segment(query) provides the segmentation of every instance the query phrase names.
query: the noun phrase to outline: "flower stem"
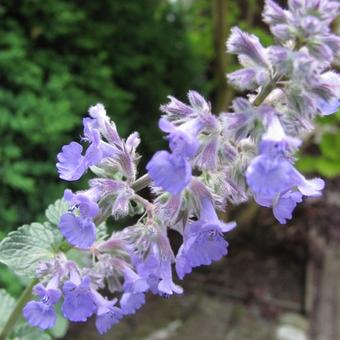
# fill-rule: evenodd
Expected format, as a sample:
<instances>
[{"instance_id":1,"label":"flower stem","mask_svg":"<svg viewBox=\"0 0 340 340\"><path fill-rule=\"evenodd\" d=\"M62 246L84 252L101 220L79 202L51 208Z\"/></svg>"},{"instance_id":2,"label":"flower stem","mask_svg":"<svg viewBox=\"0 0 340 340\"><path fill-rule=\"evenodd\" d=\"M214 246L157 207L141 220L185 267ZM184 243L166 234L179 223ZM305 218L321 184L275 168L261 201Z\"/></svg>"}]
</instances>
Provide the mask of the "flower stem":
<instances>
[{"instance_id":1,"label":"flower stem","mask_svg":"<svg viewBox=\"0 0 340 340\"><path fill-rule=\"evenodd\" d=\"M261 105L266 98L272 91L276 86L277 82L279 81L280 77L279 75L275 75L262 89L261 91L255 99L253 104L256 106L257 106Z\"/></svg>"},{"instance_id":2,"label":"flower stem","mask_svg":"<svg viewBox=\"0 0 340 340\"><path fill-rule=\"evenodd\" d=\"M32 290L33 286L37 283L37 279L33 279L31 282L25 289L22 293L18 300L16 305L9 317L0 335L0 340L6 340L11 333L19 317L21 316L23 307L30 299L32 295Z\"/></svg>"},{"instance_id":3,"label":"flower stem","mask_svg":"<svg viewBox=\"0 0 340 340\"><path fill-rule=\"evenodd\" d=\"M151 182L151 180L148 175L149 174L145 174L134 182L131 187L136 192L140 191L145 188L149 186Z\"/></svg>"}]
</instances>

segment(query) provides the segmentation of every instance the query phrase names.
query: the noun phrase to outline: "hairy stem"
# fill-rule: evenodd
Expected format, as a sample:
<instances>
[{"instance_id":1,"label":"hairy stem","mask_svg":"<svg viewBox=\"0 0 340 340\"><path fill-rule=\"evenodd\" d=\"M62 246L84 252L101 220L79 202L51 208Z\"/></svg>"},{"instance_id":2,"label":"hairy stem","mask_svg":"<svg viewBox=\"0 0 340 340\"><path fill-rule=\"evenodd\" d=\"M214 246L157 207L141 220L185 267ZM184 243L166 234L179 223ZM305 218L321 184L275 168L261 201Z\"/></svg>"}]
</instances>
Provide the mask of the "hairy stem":
<instances>
[{"instance_id":1,"label":"hairy stem","mask_svg":"<svg viewBox=\"0 0 340 340\"><path fill-rule=\"evenodd\" d=\"M145 174L134 182L131 187L135 192L141 191L143 189L149 186L151 182L151 180L148 175L149 174Z\"/></svg>"},{"instance_id":2,"label":"hairy stem","mask_svg":"<svg viewBox=\"0 0 340 340\"><path fill-rule=\"evenodd\" d=\"M261 91L255 99L253 104L256 106L257 106L261 105L268 95L273 91L276 86L277 82L279 81L280 77L279 75L275 75L268 84L267 84L263 87Z\"/></svg>"},{"instance_id":3,"label":"hairy stem","mask_svg":"<svg viewBox=\"0 0 340 340\"><path fill-rule=\"evenodd\" d=\"M9 317L0 335L0 340L5 340L8 338L12 331L19 317L21 316L23 307L30 299L32 295L32 290L33 286L38 282L35 278L25 289L18 300L16 305Z\"/></svg>"}]
</instances>

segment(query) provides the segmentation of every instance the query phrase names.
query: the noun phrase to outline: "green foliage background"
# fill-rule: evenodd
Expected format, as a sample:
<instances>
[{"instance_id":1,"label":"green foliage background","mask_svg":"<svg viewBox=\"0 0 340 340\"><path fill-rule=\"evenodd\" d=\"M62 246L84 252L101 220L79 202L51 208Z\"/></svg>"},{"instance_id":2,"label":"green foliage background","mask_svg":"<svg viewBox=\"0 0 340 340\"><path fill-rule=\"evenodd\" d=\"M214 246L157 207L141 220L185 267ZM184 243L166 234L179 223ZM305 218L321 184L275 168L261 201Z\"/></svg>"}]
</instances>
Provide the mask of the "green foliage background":
<instances>
[{"instance_id":1,"label":"green foliage background","mask_svg":"<svg viewBox=\"0 0 340 340\"><path fill-rule=\"evenodd\" d=\"M55 167L56 155L62 146L81 133L81 119L86 113L88 107L98 102L104 103L115 122L123 136L135 129L142 134L144 152L148 155L162 141L155 124L159 113L158 107L170 93L183 96L195 81L195 75L200 74L198 58L193 52L187 36L180 9L158 0L132 1L102 1L98 2L69 0L34 0L20 1L6 0L0 4L0 124L1 141L0 150L0 163L1 193L0 198L1 234L7 233L9 228L34 220L47 205L62 194L64 186L57 178Z\"/></svg>"}]
</instances>

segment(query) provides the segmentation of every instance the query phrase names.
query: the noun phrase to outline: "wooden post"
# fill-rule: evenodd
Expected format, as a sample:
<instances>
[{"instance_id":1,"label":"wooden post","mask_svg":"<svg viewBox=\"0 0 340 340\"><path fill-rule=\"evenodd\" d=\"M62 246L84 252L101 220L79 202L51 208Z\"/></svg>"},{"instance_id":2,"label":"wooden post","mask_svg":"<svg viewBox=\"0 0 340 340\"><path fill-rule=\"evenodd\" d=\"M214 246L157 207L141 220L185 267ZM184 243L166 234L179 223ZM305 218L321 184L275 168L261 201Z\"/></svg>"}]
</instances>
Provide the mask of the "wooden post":
<instances>
[{"instance_id":1,"label":"wooden post","mask_svg":"<svg viewBox=\"0 0 340 340\"><path fill-rule=\"evenodd\" d=\"M213 0L212 3L213 31L213 42L215 54L214 63L214 90L215 88L213 106L214 112L218 113L226 109L228 98L226 76L227 59L226 48L225 44L227 39L228 32L227 13L227 0Z\"/></svg>"}]
</instances>

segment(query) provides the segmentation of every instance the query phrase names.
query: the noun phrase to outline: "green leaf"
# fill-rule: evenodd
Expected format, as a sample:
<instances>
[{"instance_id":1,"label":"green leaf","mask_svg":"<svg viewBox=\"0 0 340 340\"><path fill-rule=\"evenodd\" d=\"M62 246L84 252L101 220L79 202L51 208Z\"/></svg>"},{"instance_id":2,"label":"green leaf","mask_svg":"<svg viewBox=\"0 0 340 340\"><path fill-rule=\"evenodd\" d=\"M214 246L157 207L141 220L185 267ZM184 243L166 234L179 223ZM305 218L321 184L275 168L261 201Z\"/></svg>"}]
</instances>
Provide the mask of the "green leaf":
<instances>
[{"instance_id":1,"label":"green leaf","mask_svg":"<svg viewBox=\"0 0 340 340\"><path fill-rule=\"evenodd\" d=\"M337 134L332 134L328 133L323 136L320 145L320 149L324 157L329 159L330 160L337 161L339 156L340 148L340 136Z\"/></svg>"},{"instance_id":2,"label":"green leaf","mask_svg":"<svg viewBox=\"0 0 340 340\"><path fill-rule=\"evenodd\" d=\"M316 166L318 171L324 176L330 177L330 178L338 176L340 173L340 163L339 161L331 160L324 158L323 158L319 157L321 158L316 158Z\"/></svg>"},{"instance_id":3,"label":"green leaf","mask_svg":"<svg viewBox=\"0 0 340 340\"><path fill-rule=\"evenodd\" d=\"M57 318L55 326L49 330L49 331L54 338L62 338L66 335L68 328L69 324L68 320L63 317L61 313L60 306L60 304L58 304L56 308L56 312Z\"/></svg>"},{"instance_id":4,"label":"green leaf","mask_svg":"<svg viewBox=\"0 0 340 340\"><path fill-rule=\"evenodd\" d=\"M24 286L26 285L25 282L21 282L24 277L19 277L12 272L8 267L4 265L0 265L0 286L2 287L6 287L6 291L11 295L15 297L18 297L22 291Z\"/></svg>"},{"instance_id":5,"label":"green leaf","mask_svg":"<svg viewBox=\"0 0 340 340\"><path fill-rule=\"evenodd\" d=\"M2 330L10 315L12 310L14 309L15 305L16 302L14 298L9 295L5 290L1 289L0 290L0 330Z\"/></svg>"},{"instance_id":6,"label":"green leaf","mask_svg":"<svg viewBox=\"0 0 340 340\"><path fill-rule=\"evenodd\" d=\"M56 253L57 245L62 241L62 237L57 228L53 227L50 223L47 222L43 224L37 223L33 223L29 225L24 225L17 230L9 233L7 237L0 243L0 262L5 264L17 274L33 278L37 265L40 261L52 259Z\"/></svg>"},{"instance_id":7,"label":"green leaf","mask_svg":"<svg viewBox=\"0 0 340 340\"><path fill-rule=\"evenodd\" d=\"M38 328L32 327L27 324L22 324L15 328L14 335L11 339L16 340L52 340L51 336Z\"/></svg>"},{"instance_id":8,"label":"green leaf","mask_svg":"<svg viewBox=\"0 0 340 340\"><path fill-rule=\"evenodd\" d=\"M68 208L68 206L67 202L63 199L58 199L56 202L48 206L47 210L46 208L45 214L47 218L52 224L57 225L58 225L60 218L63 214L67 212Z\"/></svg>"}]
</instances>

